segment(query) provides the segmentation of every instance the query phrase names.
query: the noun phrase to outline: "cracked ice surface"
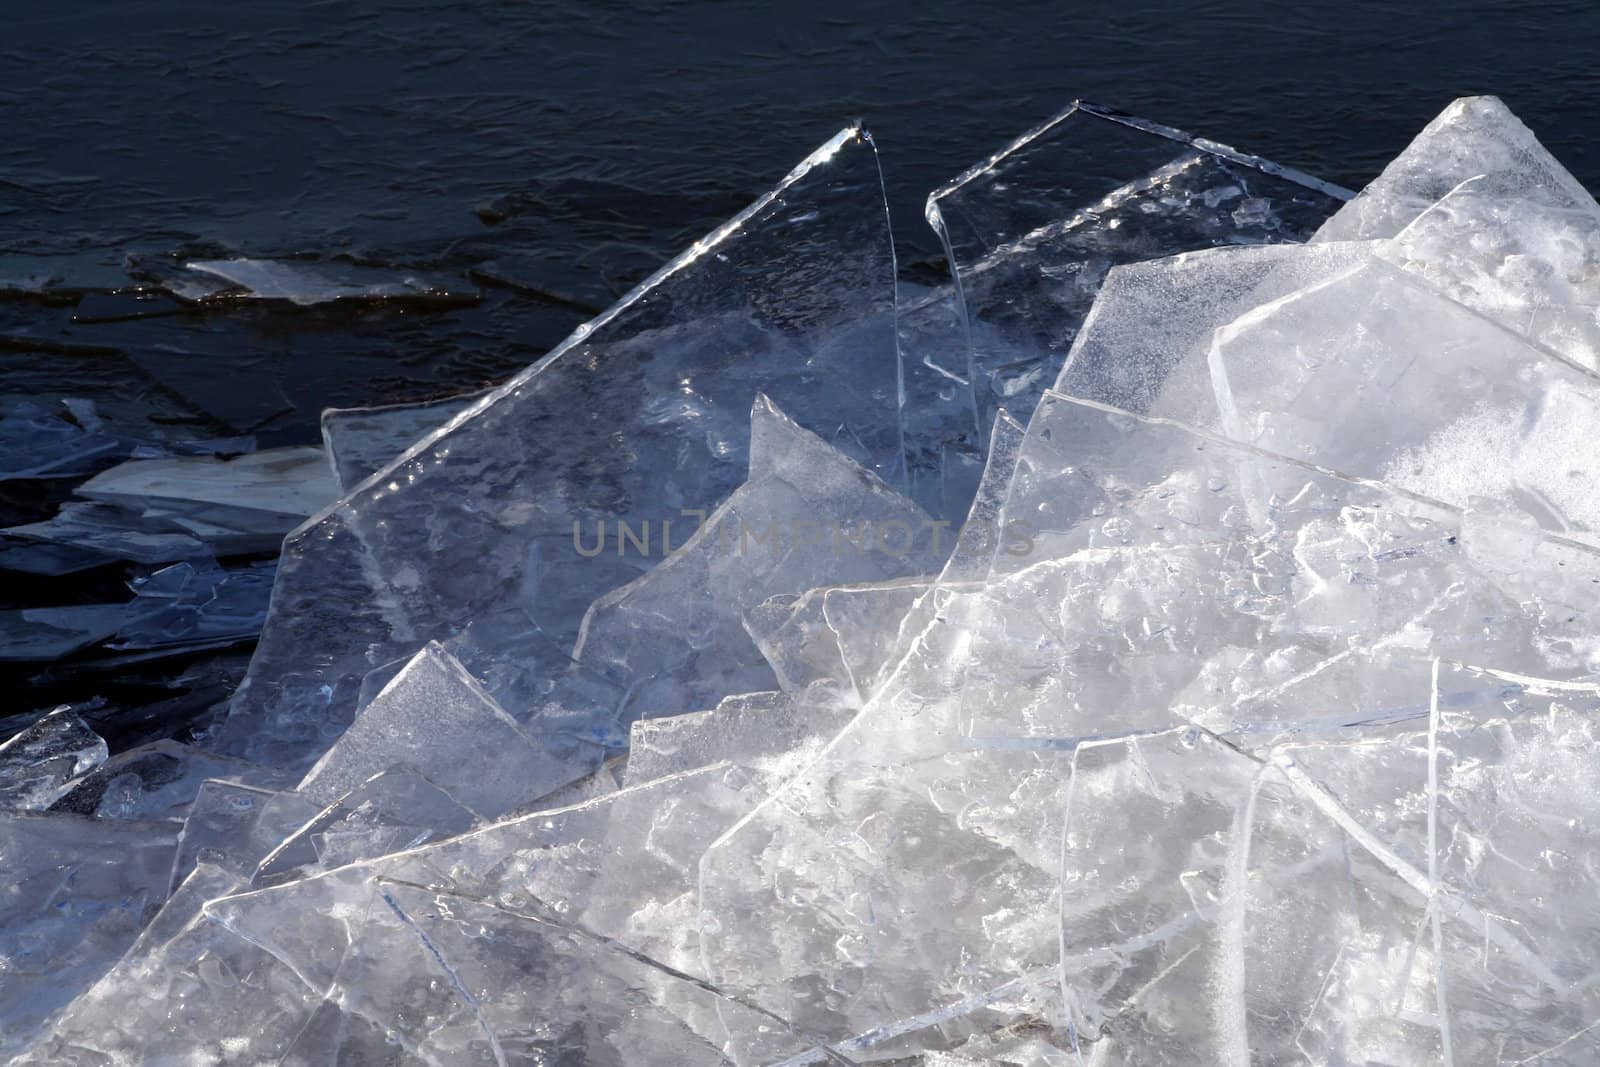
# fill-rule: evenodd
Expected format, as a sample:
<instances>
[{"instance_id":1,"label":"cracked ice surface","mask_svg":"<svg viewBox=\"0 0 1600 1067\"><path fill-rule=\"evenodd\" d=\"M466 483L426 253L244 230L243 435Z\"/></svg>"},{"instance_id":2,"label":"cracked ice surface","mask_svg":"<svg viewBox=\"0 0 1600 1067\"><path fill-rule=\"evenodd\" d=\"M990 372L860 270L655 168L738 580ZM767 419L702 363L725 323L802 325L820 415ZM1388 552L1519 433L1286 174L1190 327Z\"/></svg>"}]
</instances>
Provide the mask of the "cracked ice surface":
<instances>
[{"instance_id":1,"label":"cracked ice surface","mask_svg":"<svg viewBox=\"0 0 1600 1067\"><path fill-rule=\"evenodd\" d=\"M328 415L328 455L346 496L290 537L262 651L217 735L113 754L79 720L57 713L0 748L0 851L19 882L0 921L0 1034L21 1063L817 1065L1590 1065L1600 1058L1600 704L1597 317L1592 281L1600 208L1496 99L1457 100L1358 196L1210 141L1079 104L934 193L928 210L951 255L951 285L897 291L871 139L847 129L754 206L502 390L427 406Z\"/></svg>"}]
</instances>

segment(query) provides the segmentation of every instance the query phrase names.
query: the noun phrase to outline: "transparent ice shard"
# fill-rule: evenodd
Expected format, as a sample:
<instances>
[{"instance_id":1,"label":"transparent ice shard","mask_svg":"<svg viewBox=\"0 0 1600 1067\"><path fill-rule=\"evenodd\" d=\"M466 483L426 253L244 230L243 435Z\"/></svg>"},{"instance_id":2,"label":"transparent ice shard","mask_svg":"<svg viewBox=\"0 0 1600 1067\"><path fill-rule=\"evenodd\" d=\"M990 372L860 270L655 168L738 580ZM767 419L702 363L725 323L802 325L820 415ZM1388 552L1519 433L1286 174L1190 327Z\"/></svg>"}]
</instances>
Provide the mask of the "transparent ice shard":
<instances>
[{"instance_id":1,"label":"transparent ice shard","mask_svg":"<svg viewBox=\"0 0 1600 1067\"><path fill-rule=\"evenodd\" d=\"M13 1055L54 1012L90 985L115 964L166 898L174 850L174 829L158 823L96 820L68 814L0 812L0 854L6 857L6 879L0 897L0 954L7 962L0 974L0 1054Z\"/></svg>"},{"instance_id":2,"label":"transparent ice shard","mask_svg":"<svg viewBox=\"0 0 1600 1067\"><path fill-rule=\"evenodd\" d=\"M746 613L745 625L785 691L801 695L819 686L824 690L850 694L858 704L870 695L883 668L891 661L899 622L928 590L932 581L924 576L885 582L813 589L797 597L788 594L772 598Z\"/></svg>"},{"instance_id":3,"label":"transparent ice shard","mask_svg":"<svg viewBox=\"0 0 1600 1067\"><path fill-rule=\"evenodd\" d=\"M523 730L446 650L431 643L359 715L351 726L305 776L297 791L324 804L332 803L380 773L398 765L412 766L466 807L487 818L502 815L552 790L567 780L563 761Z\"/></svg>"},{"instance_id":4,"label":"transparent ice shard","mask_svg":"<svg viewBox=\"0 0 1600 1067\"><path fill-rule=\"evenodd\" d=\"M626 689L628 719L707 706L727 695L772 687L774 680L765 660L742 628L743 613L775 594L802 591L828 579L851 582L921 574L941 561L932 548L932 521L920 508L858 464L779 412L764 395L758 395L752 412L749 479L680 547L645 575L597 600L585 615L572 659Z\"/></svg>"},{"instance_id":5,"label":"transparent ice shard","mask_svg":"<svg viewBox=\"0 0 1600 1067\"><path fill-rule=\"evenodd\" d=\"M223 780L209 780L202 783L182 825L170 883L174 891L201 863L224 869L243 879L250 879L265 856L318 813L318 806L308 799L292 792L263 789Z\"/></svg>"},{"instance_id":6,"label":"transparent ice shard","mask_svg":"<svg viewBox=\"0 0 1600 1067\"><path fill-rule=\"evenodd\" d=\"M257 885L268 886L304 875L406 850L469 831L480 823L477 816L411 767L396 767L383 771L313 814L281 838L270 853L262 857L252 879Z\"/></svg>"},{"instance_id":7,"label":"transparent ice shard","mask_svg":"<svg viewBox=\"0 0 1600 1067\"><path fill-rule=\"evenodd\" d=\"M966 365L944 368L972 382L984 428L1000 405L1023 419L1055 377L1105 275L1112 266L1213 246L1304 241L1350 194L1346 190L1206 140L1080 101L929 195L926 215L944 242L971 328Z\"/></svg>"},{"instance_id":8,"label":"transparent ice shard","mask_svg":"<svg viewBox=\"0 0 1600 1067\"><path fill-rule=\"evenodd\" d=\"M163 740L120 752L74 782L72 788L52 805L50 811L89 814L104 819L182 819L206 780L222 778L270 789L282 789L294 784L284 772L221 756L175 741Z\"/></svg>"},{"instance_id":9,"label":"transparent ice shard","mask_svg":"<svg viewBox=\"0 0 1600 1067\"><path fill-rule=\"evenodd\" d=\"M274 561L226 569L209 560L172 565L133 583L137 605L148 608L137 619L121 627L109 647L120 650L173 648L220 643L248 638L259 632L266 614L276 568Z\"/></svg>"},{"instance_id":10,"label":"transparent ice shard","mask_svg":"<svg viewBox=\"0 0 1600 1067\"><path fill-rule=\"evenodd\" d=\"M204 541L164 517L146 516L136 511L102 503L70 501L64 504L55 516L47 520L5 528L0 533L27 542L40 542L73 547L98 554L103 561L128 560L148 564L165 563L210 555L210 551Z\"/></svg>"},{"instance_id":11,"label":"transparent ice shard","mask_svg":"<svg viewBox=\"0 0 1600 1067\"><path fill-rule=\"evenodd\" d=\"M148 612L149 608L136 604L92 604L56 607L29 608L0 611L0 661L48 661L58 659L99 643Z\"/></svg>"},{"instance_id":12,"label":"transparent ice shard","mask_svg":"<svg viewBox=\"0 0 1600 1067\"><path fill-rule=\"evenodd\" d=\"M328 458L342 492L347 493L405 453L410 446L483 398L487 394L481 392L416 403L377 407L324 410L321 421L322 435Z\"/></svg>"},{"instance_id":13,"label":"transparent ice shard","mask_svg":"<svg viewBox=\"0 0 1600 1067\"><path fill-rule=\"evenodd\" d=\"M1161 415L1207 428L1218 425L1215 396L1204 363L1214 332L1262 305L1337 277L1371 257L1371 247L1359 244L1330 244L1316 246L1262 245L1208 249L1113 267L1107 274L1093 306L1077 334L1055 385L1055 391L1140 414Z\"/></svg>"},{"instance_id":14,"label":"transparent ice shard","mask_svg":"<svg viewBox=\"0 0 1600 1067\"><path fill-rule=\"evenodd\" d=\"M1392 237L1463 182L1482 176L1484 192L1510 200L1530 200L1558 209L1588 208L1594 200L1571 174L1549 154L1522 122L1496 96L1462 97L1449 104L1357 197L1344 206L1316 232L1315 241L1373 240Z\"/></svg>"},{"instance_id":15,"label":"transparent ice shard","mask_svg":"<svg viewBox=\"0 0 1600 1067\"><path fill-rule=\"evenodd\" d=\"M338 497L338 490L320 448L298 447L264 450L226 460L205 455L131 461L101 473L76 489L80 496L133 508L152 506L163 511L176 511L194 519L239 530L262 528L285 531L326 506Z\"/></svg>"},{"instance_id":16,"label":"transparent ice shard","mask_svg":"<svg viewBox=\"0 0 1600 1067\"><path fill-rule=\"evenodd\" d=\"M713 509L745 478L748 414L756 392L764 392L789 415L891 480L899 477L901 453L892 305L894 272L876 157L865 132L851 127L831 140L751 208L700 242L543 360L428 437L289 540L267 629L249 680L237 698L221 738L232 752L307 765L350 718L360 679L372 667L458 633L473 619L514 618L527 634L514 657L533 686L564 668L583 613L598 596L637 577L647 564L637 557L582 557L573 544L573 525L682 521L682 509ZM531 711L538 693L493 686L493 695L517 718ZM495 665L473 662L474 673L484 678Z\"/></svg>"},{"instance_id":17,"label":"transparent ice shard","mask_svg":"<svg viewBox=\"0 0 1600 1067\"><path fill-rule=\"evenodd\" d=\"M64 706L44 716L0 745L0 808L11 810L43 810L71 788L73 780L104 762L108 754L106 743L70 707Z\"/></svg>"},{"instance_id":18,"label":"transparent ice shard","mask_svg":"<svg viewBox=\"0 0 1600 1067\"><path fill-rule=\"evenodd\" d=\"M965 509L975 482L968 475L981 468L983 457L978 411L971 382L965 372L968 329L959 292L952 282L929 288L901 278L896 281L897 341L901 357L901 418L906 451L909 496L937 519L955 520Z\"/></svg>"},{"instance_id":19,"label":"transparent ice shard","mask_svg":"<svg viewBox=\"0 0 1600 1067\"><path fill-rule=\"evenodd\" d=\"M233 288L219 293L206 293L206 297L242 295L252 299L287 301L302 307L342 300L372 300L399 299L437 303L475 303L479 297L478 290L453 280L387 272L344 265L307 264L243 258L230 260L202 260L188 262L187 269L220 279Z\"/></svg>"}]
</instances>

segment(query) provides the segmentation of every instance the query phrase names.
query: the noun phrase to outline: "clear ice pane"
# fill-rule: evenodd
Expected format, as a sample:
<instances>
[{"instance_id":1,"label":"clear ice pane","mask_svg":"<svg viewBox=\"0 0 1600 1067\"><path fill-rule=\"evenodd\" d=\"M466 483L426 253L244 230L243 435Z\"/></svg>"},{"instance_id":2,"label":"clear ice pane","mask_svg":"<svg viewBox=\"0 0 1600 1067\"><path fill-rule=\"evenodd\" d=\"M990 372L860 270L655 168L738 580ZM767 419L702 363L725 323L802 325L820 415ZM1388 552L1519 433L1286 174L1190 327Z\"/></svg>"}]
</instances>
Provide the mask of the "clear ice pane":
<instances>
[{"instance_id":1,"label":"clear ice pane","mask_svg":"<svg viewBox=\"0 0 1600 1067\"><path fill-rule=\"evenodd\" d=\"M943 240L966 310L969 333L966 365L944 368L971 381L983 427L1001 405L1025 419L1041 393L1055 378L1108 270L1116 265L1214 246L1304 241L1350 194L1339 188L1219 144L1092 105L1077 103L928 196L927 216Z\"/></svg>"},{"instance_id":2,"label":"clear ice pane","mask_svg":"<svg viewBox=\"0 0 1600 1067\"><path fill-rule=\"evenodd\" d=\"M584 612L598 596L637 577L648 564L636 556L584 558L575 548L573 528L682 521L682 509L713 509L745 478L749 407L760 390L791 416L893 481L902 477L893 305L894 267L875 152L865 131L851 127L832 139L751 208L699 243L541 361L496 390L472 415L431 435L287 543L273 609L250 679L235 701L220 740L231 752L308 765L351 718L360 678L374 666L460 632L473 618L516 617L550 663L545 679L563 667ZM513 716L530 712L538 693L493 689Z\"/></svg>"}]
</instances>

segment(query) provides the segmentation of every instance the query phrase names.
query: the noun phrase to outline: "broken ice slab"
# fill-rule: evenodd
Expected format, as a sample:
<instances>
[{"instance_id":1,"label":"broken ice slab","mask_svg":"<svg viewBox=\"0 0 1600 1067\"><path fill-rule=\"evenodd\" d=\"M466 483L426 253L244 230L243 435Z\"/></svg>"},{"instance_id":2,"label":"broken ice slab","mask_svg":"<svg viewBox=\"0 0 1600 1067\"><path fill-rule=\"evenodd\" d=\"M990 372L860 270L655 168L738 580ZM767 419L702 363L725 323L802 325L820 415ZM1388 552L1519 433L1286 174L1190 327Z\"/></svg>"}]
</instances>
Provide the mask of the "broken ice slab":
<instances>
[{"instance_id":1,"label":"broken ice slab","mask_svg":"<svg viewBox=\"0 0 1600 1067\"><path fill-rule=\"evenodd\" d=\"M106 744L70 707L63 706L44 716L0 745L0 810L43 810L70 789L73 780L102 763L108 756Z\"/></svg>"},{"instance_id":2,"label":"broken ice slab","mask_svg":"<svg viewBox=\"0 0 1600 1067\"><path fill-rule=\"evenodd\" d=\"M775 680L765 660L743 628L743 614L774 594L803 591L826 581L861 582L928 573L943 561L933 545L938 529L923 510L851 459L788 418L763 395L758 395L751 415L749 478L663 561L640 578L596 600L584 617L572 658L627 690L627 719L711 706L726 695L771 688Z\"/></svg>"},{"instance_id":3,"label":"broken ice slab","mask_svg":"<svg viewBox=\"0 0 1600 1067\"><path fill-rule=\"evenodd\" d=\"M1417 274L1450 297L1587 368L1600 367L1600 216L1600 206L1591 199L1578 206L1554 206L1535 199L1496 196L1486 175L1467 180L1410 222L1397 236L1379 245L1377 254Z\"/></svg>"},{"instance_id":4,"label":"broken ice slab","mask_svg":"<svg viewBox=\"0 0 1600 1067\"><path fill-rule=\"evenodd\" d=\"M482 399L488 392L478 392L417 403L364 408L328 409L322 413L321 428L326 453L342 492L349 493L374 473L390 465L414 444Z\"/></svg>"},{"instance_id":5,"label":"broken ice slab","mask_svg":"<svg viewBox=\"0 0 1600 1067\"><path fill-rule=\"evenodd\" d=\"M174 849L174 828L160 823L128 821L107 822L69 814L0 812L0 854L6 857L6 875L0 894L0 955L7 963L0 971L0 1056L15 1054L42 1023L107 971L132 943L166 897Z\"/></svg>"},{"instance_id":6,"label":"broken ice slab","mask_svg":"<svg viewBox=\"0 0 1600 1067\"><path fill-rule=\"evenodd\" d=\"M0 533L21 542L41 542L59 545L94 553L104 560L127 560L147 564L165 563L209 555L211 551L203 541L170 522L148 518L119 506L95 502L69 502L63 504L56 516L44 521L5 528Z\"/></svg>"},{"instance_id":7,"label":"broken ice slab","mask_svg":"<svg viewBox=\"0 0 1600 1067\"><path fill-rule=\"evenodd\" d=\"M1525 200L1560 209L1592 209L1593 198L1573 176L1549 154L1527 127L1495 96L1480 96L1455 99L1357 196L1344 206L1315 233L1316 242L1391 238L1464 181L1481 179L1484 193L1510 201Z\"/></svg>"},{"instance_id":8,"label":"broken ice slab","mask_svg":"<svg viewBox=\"0 0 1600 1067\"><path fill-rule=\"evenodd\" d=\"M954 521L964 512L983 460L983 442L972 384L963 371L953 372L947 368L965 368L970 334L960 295L953 282L929 289L901 278L897 283L897 341L900 351L903 398L901 408L908 478L907 494L934 517Z\"/></svg>"},{"instance_id":9,"label":"broken ice slab","mask_svg":"<svg viewBox=\"0 0 1600 1067\"><path fill-rule=\"evenodd\" d=\"M1304 241L1351 194L1340 188L1205 139L1079 102L929 195L926 215L944 243L970 322L966 365L944 368L972 382L984 429L1001 404L1023 420L1057 373L1109 267L1214 246Z\"/></svg>"},{"instance_id":10,"label":"broken ice slab","mask_svg":"<svg viewBox=\"0 0 1600 1067\"><path fill-rule=\"evenodd\" d=\"M127 462L95 476L77 489L78 495L131 508L151 507L242 532L257 530L285 532L333 502L340 494L321 449L312 446L263 450L229 459L206 456L189 456Z\"/></svg>"},{"instance_id":11,"label":"broken ice slab","mask_svg":"<svg viewBox=\"0 0 1600 1067\"><path fill-rule=\"evenodd\" d=\"M529 688L496 685L490 692L516 717L537 705L537 687L565 668L582 616L594 599L636 577L655 561L612 551L587 559L574 547L572 530L685 523L684 509L712 510L745 480L749 411L757 391L892 482L899 475L901 452L893 313L894 269L874 148L864 131L851 127L832 139L750 209L701 241L546 358L492 393L469 417L440 430L288 541L264 641L220 737L231 752L307 767L351 718L360 681L369 669L461 632L473 618L516 617L550 659L531 662L526 643L512 653ZM479 678L492 673L493 664L473 663Z\"/></svg>"},{"instance_id":12,"label":"broken ice slab","mask_svg":"<svg viewBox=\"0 0 1600 1067\"><path fill-rule=\"evenodd\" d=\"M80 813L110 820L183 818L206 780L222 778L270 789L283 789L293 784L283 772L216 755L190 745L165 739L121 752L75 782L72 789L54 803L50 811Z\"/></svg>"},{"instance_id":13,"label":"broken ice slab","mask_svg":"<svg viewBox=\"0 0 1600 1067\"><path fill-rule=\"evenodd\" d=\"M380 773L398 765L411 766L467 808L489 819L506 813L566 783L571 777L559 752L526 733L446 650L431 643L371 702L302 780L297 791L326 805L336 801Z\"/></svg>"},{"instance_id":14,"label":"broken ice slab","mask_svg":"<svg viewBox=\"0 0 1600 1067\"><path fill-rule=\"evenodd\" d=\"M0 612L0 662L40 662L58 659L98 644L150 611L149 607L135 602L130 604L97 604L19 609Z\"/></svg>"},{"instance_id":15,"label":"broken ice slab","mask_svg":"<svg viewBox=\"0 0 1600 1067\"><path fill-rule=\"evenodd\" d=\"M258 788L215 778L202 783L189 809L178 839L170 886L175 890L202 863L222 868L247 881L253 876L260 861L319 813L318 805L297 793Z\"/></svg>"},{"instance_id":16,"label":"broken ice slab","mask_svg":"<svg viewBox=\"0 0 1600 1067\"><path fill-rule=\"evenodd\" d=\"M1107 274L1091 311L1082 323L1054 386L1056 391L1137 413L1170 417L1202 427L1216 427L1220 422L1205 359L1215 331L1264 305L1335 278L1366 262L1373 255L1369 245L1330 244L1317 246L1263 245L1207 249L1113 267Z\"/></svg>"},{"instance_id":17,"label":"broken ice slab","mask_svg":"<svg viewBox=\"0 0 1600 1067\"><path fill-rule=\"evenodd\" d=\"M252 878L255 884L267 887L296 877L414 848L466 832L479 824L478 817L411 767L395 767L380 773L312 815L261 858Z\"/></svg>"},{"instance_id":18,"label":"broken ice slab","mask_svg":"<svg viewBox=\"0 0 1600 1067\"><path fill-rule=\"evenodd\" d=\"M632 725L627 766L627 783L636 784L720 762L728 762L755 772L773 785L800 769L853 716L855 708L823 691L799 696L774 691L727 696L714 710L637 721Z\"/></svg>"},{"instance_id":19,"label":"broken ice slab","mask_svg":"<svg viewBox=\"0 0 1600 1067\"><path fill-rule=\"evenodd\" d=\"M0 541L0 570L55 577L73 574L119 562L112 556L72 546L18 539L9 541Z\"/></svg>"},{"instance_id":20,"label":"broken ice slab","mask_svg":"<svg viewBox=\"0 0 1600 1067\"><path fill-rule=\"evenodd\" d=\"M172 649L248 639L259 633L266 615L276 569L274 560L226 569L209 560L167 567L133 583L137 603L151 610L120 628L107 647L117 650L148 649Z\"/></svg>"},{"instance_id":21,"label":"broken ice slab","mask_svg":"<svg viewBox=\"0 0 1600 1067\"><path fill-rule=\"evenodd\" d=\"M243 258L239 259L190 261L187 269L220 279L232 287L220 293L206 293L204 299L240 296L251 299L285 301L302 307L338 301L402 300L451 305L474 304L481 298L477 288L464 285L458 280L335 264L297 263Z\"/></svg>"},{"instance_id":22,"label":"broken ice slab","mask_svg":"<svg viewBox=\"0 0 1600 1067\"><path fill-rule=\"evenodd\" d=\"M105 465L114 457L126 454L127 444L116 437L73 420L65 406L54 411L30 399L0 399L0 458L0 479L82 477Z\"/></svg>"},{"instance_id":23,"label":"broken ice slab","mask_svg":"<svg viewBox=\"0 0 1600 1067\"><path fill-rule=\"evenodd\" d=\"M308 1021L320 998L274 956L243 941L197 914L204 901L240 888L236 876L224 869L204 866L195 871L117 965L62 1012L17 1063L53 1067L63 1064L140 1064L191 1060L204 1047L215 1062L276 1063ZM193 916L174 932L182 914Z\"/></svg>"}]
</instances>

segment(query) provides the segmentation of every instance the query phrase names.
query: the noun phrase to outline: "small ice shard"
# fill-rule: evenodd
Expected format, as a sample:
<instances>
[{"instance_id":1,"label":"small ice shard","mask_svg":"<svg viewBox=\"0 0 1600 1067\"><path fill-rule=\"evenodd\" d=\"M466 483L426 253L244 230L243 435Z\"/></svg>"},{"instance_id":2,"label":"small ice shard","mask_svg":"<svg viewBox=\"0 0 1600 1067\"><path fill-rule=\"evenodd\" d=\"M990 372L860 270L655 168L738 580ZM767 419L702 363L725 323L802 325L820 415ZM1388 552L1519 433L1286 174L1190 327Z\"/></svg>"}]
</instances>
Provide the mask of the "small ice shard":
<instances>
[{"instance_id":1,"label":"small ice shard","mask_svg":"<svg viewBox=\"0 0 1600 1067\"><path fill-rule=\"evenodd\" d=\"M72 501L65 503L53 518L39 522L4 528L0 534L23 541L56 544L97 554L103 560L127 560L147 564L166 563L210 555L211 551L204 541L169 521L148 518L135 511L105 503Z\"/></svg>"},{"instance_id":2,"label":"small ice shard","mask_svg":"<svg viewBox=\"0 0 1600 1067\"><path fill-rule=\"evenodd\" d=\"M1053 388L1058 392L1136 413L1168 417L1203 427L1215 427L1219 420L1204 360L1214 332L1266 303L1339 276L1369 260L1372 251L1365 245L1331 244L1322 246L1258 245L1198 250L1169 257L1113 267L1107 274L1092 308L1082 324Z\"/></svg>"},{"instance_id":3,"label":"small ice shard","mask_svg":"<svg viewBox=\"0 0 1600 1067\"><path fill-rule=\"evenodd\" d=\"M101 473L78 488L79 496L135 508L154 506L159 509L178 512L198 520L236 529L288 530L336 500L340 492L329 471L323 451L313 446L265 450L229 459L200 456L131 461Z\"/></svg>"},{"instance_id":4,"label":"small ice shard","mask_svg":"<svg viewBox=\"0 0 1600 1067\"><path fill-rule=\"evenodd\" d=\"M376 775L398 765L411 765L464 806L485 817L500 816L546 793L568 780L561 763L524 731L447 651L435 644L424 649L360 714L339 740L306 775L297 791L326 804L335 802Z\"/></svg>"},{"instance_id":5,"label":"small ice shard","mask_svg":"<svg viewBox=\"0 0 1600 1067\"><path fill-rule=\"evenodd\" d=\"M0 971L0 1055L13 1056L43 1023L114 965L166 898L174 850L174 829L161 823L93 820L70 814L0 812L0 855L5 856L6 877L0 891L0 955L7 963Z\"/></svg>"},{"instance_id":6,"label":"small ice shard","mask_svg":"<svg viewBox=\"0 0 1600 1067\"><path fill-rule=\"evenodd\" d=\"M932 581L919 577L886 582L813 589L798 597L788 596L773 597L745 614L745 625L785 691L800 694L822 684L863 701L871 694L883 668L891 662L897 625L929 589Z\"/></svg>"},{"instance_id":7,"label":"small ice shard","mask_svg":"<svg viewBox=\"0 0 1600 1067\"><path fill-rule=\"evenodd\" d=\"M478 817L411 767L394 767L377 775L319 811L288 835L260 863L253 878L257 885L271 885L321 869L330 869L409 849L467 832L480 823Z\"/></svg>"},{"instance_id":8,"label":"small ice shard","mask_svg":"<svg viewBox=\"0 0 1600 1067\"><path fill-rule=\"evenodd\" d=\"M319 813L317 804L295 793L263 789L223 780L203 781L188 812L179 836L171 883L174 892L201 863L223 868L242 879L250 879L265 856Z\"/></svg>"},{"instance_id":9,"label":"small ice shard","mask_svg":"<svg viewBox=\"0 0 1600 1067\"><path fill-rule=\"evenodd\" d=\"M0 745L0 808L11 810L41 810L47 808L71 788L73 780L102 763L108 755L105 742L70 708L64 706L44 716Z\"/></svg>"},{"instance_id":10,"label":"small ice shard","mask_svg":"<svg viewBox=\"0 0 1600 1067\"><path fill-rule=\"evenodd\" d=\"M419 440L441 427L488 394L481 392L416 403L366 408L330 409L323 411L321 422L322 435L329 462L343 492L350 492L377 471L389 466Z\"/></svg>"},{"instance_id":11,"label":"small ice shard","mask_svg":"<svg viewBox=\"0 0 1600 1067\"><path fill-rule=\"evenodd\" d=\"M188 262L187 269L221 279L250 299L286 301L302 307L342 300L371 300L400 299L451 304L476 304L479 293L454 281L336 264L307 264L245 258L229 260L201 260ZM235 295L227 291L207 294L207 298Z\"/></svg>"},{"instance_id":12,"label":"small ice shard","mask_svg":"<svg viewBox=\"0 0 1600 1067\"><path fill-rule=\"evenodd\" d=\"M149 609L136 619L120 628L108 647L118 650L143 649L177 649L224 644L250 638L259 633L267 611L277 564L269 561L236 568L224 568L208 560L170 566L133 583L136 604Z\"/></svg>"},{"instance_id":13,"label":"small ice shard","mask_svg":"<svg viewBox=\"0 0 1600 1067\"><path fill-rule=\"evenodd\" d=\"M1553 158L1521 121L1495 96L1458 98L1442 111L1365 189L1318 229L1315 241L1373 240L1392 237L1463 182L1483 176L1484 192L1501 198L1531 200L1560 209L1591 207L1593 198L1567 170Z\"/></svg>"},{"instance_id":14,"label":"small ice shard","mask_svg":"<svg viewBox=\"0 0 1600 1067\"><path fill-rule=\"evenodd\" d=\"M183 818L207 779L226 778L266 788L281 789L290 783L283 772L216 755L175 741L158 741L119 753L75 781L72 788L52 805L50 811L87 814L110 820Z\"/></svg>"},{"instance_id":15,"label":"small ice shard","mask_svg":"<svg viewBox=\"0 0 1600 1067\"><path fill-rule=\"evenodd\" d=\"M98 604L18 609L0 612L0 661L49 661L62 658L101 642L149 611L146 605L135 604Z\"/></svg>"},{"instance_id":16,"label":"small ice shard","mask_svg":"<svg viewBox=\"0 0 1600 1067\"><path fill-rule=\"evenodd\" d=\"M933 523L916 505L833 447L789 419L763 395L757 395L751 418L750 478L677 549L647 574L597 600L584 618L572 659L627 688L629 718L708 706L728 695L770 687L774 680L764 658L742 628L743 613L774 594L812 588L822 580L866 581L926 573L941 561L932 549Z\"/></svg>"},{"instance_id":17,"label":"small ice shard","mask_svg":"<svg viewBox=\"0 0 1600 1067\"><path fill-rule=\"evenodd\" d=\"M537 637L540 663L530 662L529 643L483 633L480 648L505 648L520 681L491 687L496 699L519 719L535 711L549 676L564 670L583 615L595 599L639 576L650 561L611 553L586 559L573 544L573 527L684 523L683 509L713 510L746 478L749 409L762 391L800 424L842 443L869 469L895 480L902 462L893 307L894 271L875 150L866 132L852 126L828 142L771 192L666 267L544 359L494 391L469 414L432 433L287 542L270 618L251 672L218 736L229 752L309 766L353 715L361 678L374 667L457 635L475 620L501 620ZM482 679L500 666L479 658L471 668Z\"/></svg>"}]
</instances>

